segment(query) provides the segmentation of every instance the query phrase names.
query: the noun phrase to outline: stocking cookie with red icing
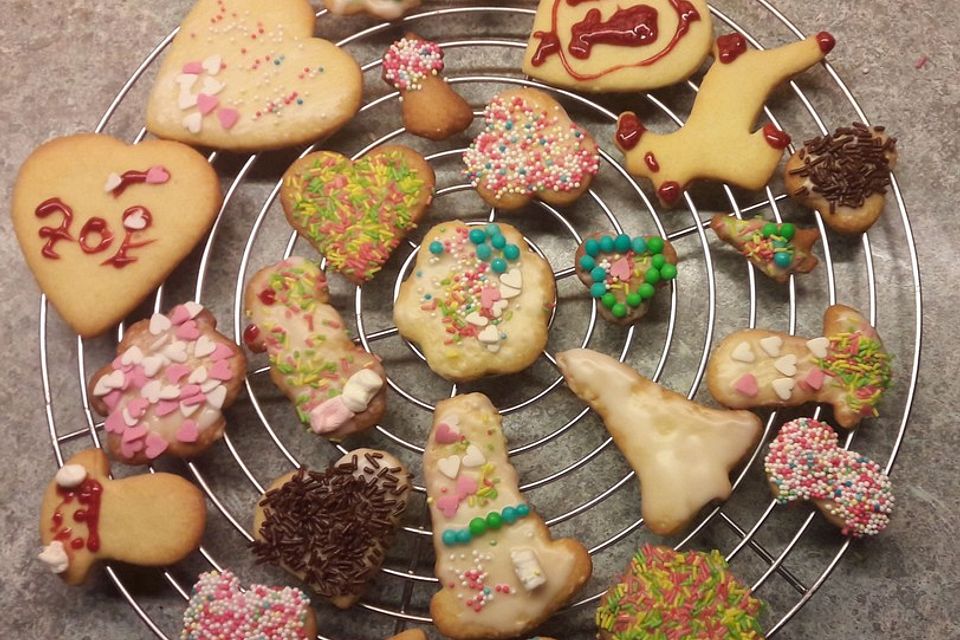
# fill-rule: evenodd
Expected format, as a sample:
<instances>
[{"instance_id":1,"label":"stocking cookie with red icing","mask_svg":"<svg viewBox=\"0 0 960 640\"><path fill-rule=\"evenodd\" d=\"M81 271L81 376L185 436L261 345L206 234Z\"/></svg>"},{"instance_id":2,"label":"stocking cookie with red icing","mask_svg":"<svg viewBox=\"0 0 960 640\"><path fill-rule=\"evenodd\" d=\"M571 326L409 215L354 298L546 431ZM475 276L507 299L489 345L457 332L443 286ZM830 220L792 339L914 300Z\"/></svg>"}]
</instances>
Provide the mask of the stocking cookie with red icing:
<instances>
[{"instance_id":1,"label":"stocking cookie with red icing","mask_svg":"<svg viewBox=\"0 0 960 640\"><path fill-rule=\"evenodd\" d=\"M587 131L572 121L557 101L544 92L534 89L511 89L498 94L486 107L484 113L484 129L473 141L463 157L468 178L483 199L492 206L503 209L519 209L535 198L556 206L568 206L586 192L599 168L598 145Z\"/></svg>"},{"instance_id":2,"label":"stocking cookie with red icing","mask_svg":"<svg viewBox=\"0 0 960 640\"><path fill-rule=\"evenodd\" d=\"M100 449L87 449L71 457L50 482L43 497L40 516L40 532L43 548L38 559L71 586L83 583L95 562L113 560L141 566L160 567L179 562L199 547L205 526L206 510L203 495L197 487L179 476L167 473L144 474L112 481L107 456Z\"/></svg>"},{"instance_id":3,"label":"stocking cookie with red icing","mask_svg":"<svg viewBox=\"0 0 960 640\"><path fill-rule=\"evenodd\" d=\"M393 251L418 224L432 201L436 176L425 159L407 146L387 145L376 149L354 161L336 152L322 151L311 153L296 161L284 174L280 200L289 223L326 258L329 264L357 285L367 282L378 273Z\"/></svg>"},{"instance_id":4,"label":"stocking cookie with red icing","mask_svg":"<svg viewBox=\"0 0 960 640\"><path fill-rule=\"evenodd\" d=\"M745 37L736 33L719 37L714 47L714 62L704 77L688 119L680 129L668 134L649 133L634 112L621 113L614 140L625 156L627 169L632 175L651 179L661 203L666 206L675 205L689 185L696 180L710 180L724 182L751 190L759 190L770 180L791 137L769 123L755 131L754 124L768 96L778 85L822 60L833 48L836 40L828 33L823 32L797 42L767 50L749 49Z\"/></svg>"},{"instance_id":5,"label":"stocking cookie with red icing","mask_svg":"<svg viewBox=\"0 0 960 640\"><path fill-rule=\"evenodd\" d=\"M430 611L435 625L444 636L458 640L511 638L530 632L570 599L591 576L592 567L590 556L582 545L572 538L553 540L548 528L519 492L517 472L509 462L499 414L485 395L477 393L457 396L438 403L424 455L424 473L432 521L436 559L435 572L442 588L431 600Z\"/></svg>"},{"instance_id":6,"label":"stocking cookie with red icing","mask_svg":"<svg viewBox=\"0 0 960 640\"><path fill-rule=\"evenodd\" d=\"M710 227L719 238L736 249L762 273L782 284L787 283L791 274L798 273L809 273L819 262L812 254L812 247L820 237L819 231L811 228L799 228L791 223L778 223L766 220L761 217L743 220L727 215L717 214L711 218Z\"/></svg>"},{"instance_id":7,"label":"stocking cookie with red icing","mask_svg":"<svg viewBox=\"0 0 960 640\"><path fill-rule=\"evenodd\" d=\"M858 426L861 419L878 415L877 406L891 383L891 357L885 350L877 332L858 311L843 305L833 305L825 311L823 335L811 339L758 329L740 330L726 337L712 352L707 369L707 382L710 392L717 401L730 408L779 407L797 406L812 402L832 404L837 424L848 429Z\"/></svg>"},{"instance_id":8,"label":"stocking cookie with red icing","mask_svg":"<svg viewBox=\"0 0 960 640\"><path fill-rule=\"evenodd\" d=\"M553 85L582 91L601 92L644 91L674 84L686 79L696 71L709 53L712 40L712 19L705 0L594 0L590 2L572 2L568 0L540 0L523 63L523 73Z\"/></svg>"},{"instance_id":9,"label":"stocking cookie with red icing","mask_svg":"<svg viewBox=\"0 0 960 640\"><path fill-rule=\"evenodd\" d=\"M244 298L245 314L250 323L244 331L244 342L253 352L268 352L271 379L295 405L298 417L316 433L335 441L375 425L384 414L386 399L385 373L378 358L350 341L338 312L329 303L329 294L325 277L317 265L301 257L292 257L275 265L262 269L247 284Z\"/></svg>"},{"instance_id":10,"label":"stocking cookie with red icing","mask_svg":"<svg viewBox=\"0 0 960 640\"><path fill-rule=\"evenodd\" d=\"M327 40L314 38L315 12L307 0L198 0L183 22L160 68L147 106L147 129L157 136L194 145L234 151L254 151L306 144L334 133L355 115L361 103L362 77L358 63L346 52Z\"/></svg>"},{"instance_id":11,"label":"stocking cookie with red icing","mask_svg":"<svg viewBox=\"0 0 960 640\"><path fill-rule=\"evenodd\" d=\"M191 251L212 225L222 200L219 178L204 157L189 147L175 142L148 140L132 146L102 134L80 134L51 140L34 150L22 166L14 186L12 208L13 225L24 256L39 285L66 322L85 338L104 333L137 307Z\"/></svg>"},{"instance_id":12,"label":"stocking cookie with red icing","mask_svg":"<svg viewBox=\"0 0 960 640\"><path fill-rule=\"evenodd\" d=\"M473 121L473 111L469 104L447 84L440 74L444 68L444 52L436 42L428 41L412 33L407 33L403 38L393 43L384 55L382 63L384 81L399 91L404 126L409 133L432 140L442 140L466 130Z\"/></svg>"},{"instance_id":13,"label":"stocking cookie with red icing","mask_svg":"<svg viewBox=\"0 0 960 640\"><path fill-rule=\"evenodd\" d=\"M117 357L94 374L88 385L93 408L106 418L107 445L112 457L128 464L147 464L163 454L186 458L200 454L222 437L226 424L223 409L232 405L239 393L246 373L246 357L233 341L216 331L216 319L198 303L189 302L175 307L166 315L158 313L131 326L117 347Z\"/></svg>"},{"instance_id":14,"label":"stocking cookie with red icing","mask_svg":"<svg viewBox=\"0 0 960 640\"><path fill-rule=\"evenodd\" d=\"M338 15L351 15L362 12L387 20L395 20L411 9L420 5L421 0L324 0L325 7L332 13Z\"/></svg>"}]
</instances>

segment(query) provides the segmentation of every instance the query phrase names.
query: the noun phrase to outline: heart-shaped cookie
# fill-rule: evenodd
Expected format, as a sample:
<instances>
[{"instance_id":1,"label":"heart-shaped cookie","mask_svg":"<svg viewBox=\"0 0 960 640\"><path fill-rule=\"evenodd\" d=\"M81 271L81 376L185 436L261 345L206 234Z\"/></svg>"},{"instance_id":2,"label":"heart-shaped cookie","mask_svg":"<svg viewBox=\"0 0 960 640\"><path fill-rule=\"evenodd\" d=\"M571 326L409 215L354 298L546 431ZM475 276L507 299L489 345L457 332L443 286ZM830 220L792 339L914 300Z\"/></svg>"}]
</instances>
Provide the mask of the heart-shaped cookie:
<instances>
[{"instance_id":1,"label":"heart-shaped cookie","mask_svg":"<svg viewBox=\"0 0 960 640\"><path fill-rule=\"evenodd\" d=\"M295 162L284 175L280 197L288 222L326 258L330 264L357 285L370 280L382 267L398 244L418 225L432 200L435 176L431 167L418 153L407 147L396 145L381 147L354 161L338 153L327 151L311 153Z\"/></svg>"},{"instance_id":2,"label":"heart-shaped cookie","mask_svg":"<svg viewBox=\"0 0 960 640\"><path fill-rule=\"evenodd\" d=\"M350 55L328 41L313 37L316 15L307 0L199 0L182 23L159 72L148 102L147 128L157 136L198 145L234 151L246 151L281 148L305 143L332 134L352 118L361 104L362 78L359 66Z\"/></svg>"},{"instance_id":3,"label":"heart-shaped cookie","mask_svg":"<svg viewBox=\"0 0 960 640\"><path fill-rule=\"evenodd\" d=\"M69 325L85 338L102 333L124 318L185 258L210 227L222 202L218 176L203 156L186 146L175 142L151 140L132 146L105 135L83 134L51 140L34 151L21 168L13 191L12 222L25 257L41 288Z\"/></svg>"}]
</instances>

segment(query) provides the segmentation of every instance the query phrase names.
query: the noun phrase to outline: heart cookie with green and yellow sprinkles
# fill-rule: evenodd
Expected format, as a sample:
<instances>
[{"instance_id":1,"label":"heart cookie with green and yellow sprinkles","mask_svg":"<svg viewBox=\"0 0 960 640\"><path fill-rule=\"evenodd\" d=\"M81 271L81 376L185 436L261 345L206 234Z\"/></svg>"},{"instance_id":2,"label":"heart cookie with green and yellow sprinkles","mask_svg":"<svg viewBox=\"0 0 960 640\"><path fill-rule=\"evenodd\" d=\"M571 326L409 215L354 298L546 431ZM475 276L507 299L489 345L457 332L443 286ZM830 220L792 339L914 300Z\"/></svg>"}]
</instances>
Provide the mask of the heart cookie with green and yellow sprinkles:
<instances>
[{"instance_id":1,"label":"heart cookie with green and yellow sprinkles","mask_svg":"<svg viewBox=\"0 0 960 640\"><path fill-rule=\"evenodd\" d=\"M284 175L280 197L288 222L327 259L329 265L358 285L370 280L383 266L399 243L418 225L432 200L435 178L433 170L423 157L407 147L396 145L382 147L355 160L329 150L311 153L295 162Z\"/></svg>"}]
</instances>

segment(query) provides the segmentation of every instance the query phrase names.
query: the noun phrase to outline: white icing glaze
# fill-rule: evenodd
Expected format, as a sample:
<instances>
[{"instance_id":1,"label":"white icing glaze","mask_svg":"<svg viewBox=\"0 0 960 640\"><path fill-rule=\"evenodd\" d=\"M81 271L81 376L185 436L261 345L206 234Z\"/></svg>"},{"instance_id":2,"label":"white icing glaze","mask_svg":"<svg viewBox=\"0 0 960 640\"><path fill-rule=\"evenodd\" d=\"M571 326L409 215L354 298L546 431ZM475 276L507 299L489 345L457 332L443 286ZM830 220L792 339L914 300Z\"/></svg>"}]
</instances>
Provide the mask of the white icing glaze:
<instances>
[{"instance_id":1,"label":"white icing glaze","mask_svg":"<svg viewBox=\"0 0 960 640\"><path fill-rule=\"evenodd\" d=\"M59 469L55 477L57 485L64 488L72 488L78 486L83 483L87 476L87 469L81 465L73 464L67 464Z\"/></svg>"},{"instance_id":2,"label":"white icing glaze","mask_svg":"<svg viewBox=\"0 0 960 640\"><path fill-rule=\"evenodd\" d=\"M55 540L43 548L40 554L36 557L45 564L52 573L57 574L65 572L69 567L69 558L61 541Z\"/></svg>"}]
</instances>

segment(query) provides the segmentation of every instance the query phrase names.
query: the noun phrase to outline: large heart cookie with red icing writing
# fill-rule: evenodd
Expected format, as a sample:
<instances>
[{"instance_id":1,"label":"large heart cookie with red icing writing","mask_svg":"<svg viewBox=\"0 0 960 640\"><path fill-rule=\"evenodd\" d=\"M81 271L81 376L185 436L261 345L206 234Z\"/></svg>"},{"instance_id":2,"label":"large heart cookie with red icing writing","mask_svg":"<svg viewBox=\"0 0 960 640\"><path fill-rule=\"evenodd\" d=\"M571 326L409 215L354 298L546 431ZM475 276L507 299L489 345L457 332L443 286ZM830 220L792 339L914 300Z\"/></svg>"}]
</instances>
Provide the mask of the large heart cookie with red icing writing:
<instances>
[{"instance_id":1,"label":"large heart cookie with red icing writing","mask_svg":"<svg viewBox=\"0 0 960 640\"><path fill-rule=\"evenodd\" d=\"M383 146L354 161L336 152L322 151L309 154L295 162L285 173L280 198L289 223L327 258L328 264L359 285L372 278L382 267L398 244L418 225L432 200L436 176L424 158L407 146Z\"/></svg>"},{"instance_id":2,"label":"large heart cookie with red icing writing","mask_svg":"<svg viewBox=\"0 0 960 640\"><path fill-rule=\"evenodd\" d=\"M22 166L14 188L12 214L14 228L25 257L40 286L68 324L85 337L100 334L124 318L184 259L211 226L222 201L218 176L201 154L180 143L151 140L132 146L105 135L83 134L51 140L35 150Z\"/></svg>"},{"instance_id":3,"label":"large heart cookie with red icing writing","mask_svg":"<svg viewBox=\"0 0 960 640\"><path fill-rule=\"evenodd\" d=\"M360 105L362 86L361 69L351 56L327 40L314 38L315 12L306 0L199 0L184 21L162 65L150 97L147 112L147 128L157 136L196 145L236 151L282 148L309 142L333 133L353 117Z\"/></svg>"},{"instance_id":4,"label":"large heart cookie with red icing writing","mask_svg":"<svg viewBox=\"0 0 960 640\"><path fill-rule=\"evenodd\" d=\"M685 79L694 73L709 53L712 39L712 20L705 0L594 0L590 2L577 2L569 0L540 0L522 70L529 75L553 85L594 92L647 90L674 84Z\"/></svg>"}]
</instances>

